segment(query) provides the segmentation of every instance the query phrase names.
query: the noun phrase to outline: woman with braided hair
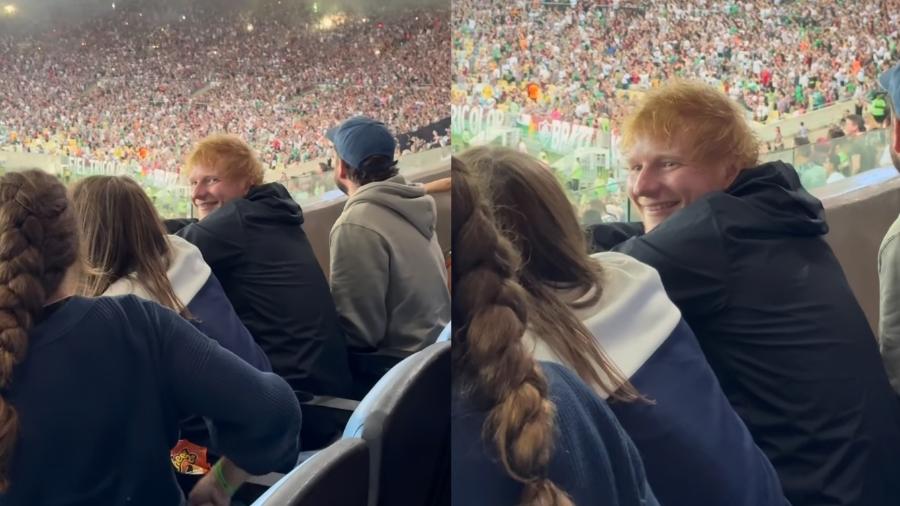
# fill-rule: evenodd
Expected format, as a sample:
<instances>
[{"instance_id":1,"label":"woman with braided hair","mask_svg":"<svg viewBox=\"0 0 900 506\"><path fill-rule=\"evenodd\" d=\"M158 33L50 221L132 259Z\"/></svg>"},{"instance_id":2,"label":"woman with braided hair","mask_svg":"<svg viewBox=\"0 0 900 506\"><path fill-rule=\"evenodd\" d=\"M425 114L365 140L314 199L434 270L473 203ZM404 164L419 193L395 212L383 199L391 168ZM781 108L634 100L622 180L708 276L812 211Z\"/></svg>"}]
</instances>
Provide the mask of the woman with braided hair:
<instances>
[{"instance_id":1,"label":"woman with braided hair","mask_svg":"<svg viewBox=\"0 0 900 506\"><path fill-rule=\"evenodd\" d=\"M452 167L453 307L454 336L453 355L452 454L451 458L452 504L463 506L508 506L519 505L562 506L603 504L607 506L656 505L656 501L646 481L640 457L604 402L566 368L550 363L538 364L523 346L527 310L526 293L515 279L520 260L509 242L502 237L492 222L491 211L482 201L462 163L454 157Z\"/></svg>"},{"instance_id":2,"label":"woman with braided hair","mask_svg":"<svg viewBox=\"0 0 900 506\"><path fill-rule=\"evenodd\" d=\"M500 147L478 147L460 154L494 211L494 219L525 262L518 276L529 298L529 320L523 346L539 360L548 360L568 367L603 398L613 397L610 407L639 450L645 466L648 480L661 504L669 506L780 506L787 504L775 471L727 400L694 335L665 291L657 271L625 254L608 252L588 256L585 235L578 223L574 209L552 172L541 162L519 151ZM646 397L639 399L634 388Z\"/></svg>"},{"instance_id":3,"label":"woman with braided hair","mask_svg":"<svg viewBox=\"0 0 900 506\"><path fill-rule=\"evenodd\" d=\"M297 457L300 414L296 398L285 381L273 374L260 372L212 341L173 311L132 295L89 299L74 295L80 270L77 224L63 185L56 178L37 169L0 176L0 505L68 504L77 505L124 504L154 506L184 504L184 498L175 480L168 452L177 440L179 421L190 414L203 415L214 430L213 447L227 457L191 492L191 504L228 504L228 496L247 475L240 468L259 474L290 466Z\"/></svg>"}]
</instances>

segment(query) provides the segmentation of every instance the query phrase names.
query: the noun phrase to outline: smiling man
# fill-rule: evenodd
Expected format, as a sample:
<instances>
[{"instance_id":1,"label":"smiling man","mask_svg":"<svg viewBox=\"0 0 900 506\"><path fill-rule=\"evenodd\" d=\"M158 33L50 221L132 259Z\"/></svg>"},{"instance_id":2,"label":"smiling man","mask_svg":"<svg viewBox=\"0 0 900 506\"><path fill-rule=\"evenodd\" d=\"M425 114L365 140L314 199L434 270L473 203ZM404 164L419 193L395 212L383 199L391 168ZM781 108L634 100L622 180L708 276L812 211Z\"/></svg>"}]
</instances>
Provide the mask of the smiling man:
<instances>
[{"instance_id":1,"label":"smiling man","mask_svg":"<svg viewBox=\"0 0 900 506\"><path fill-rule=\"evenodd\" d=\"M824 238L828 230L822 204L802 188L796 170L781 161L758 165L759 144L738 105L724 94L702 83L674 82L650 93L624 125L621 145L628 164L630 199L643 218L644 231L600 224L592 229L595 249L611 248L631 255L658 269L667 292L695 333L730 402L747 425L756 442L776 468L788 499L795 506L900 504L900 482L890 473L900 467L900 410L882 367L873 333L848 284L840 266Z\"/></svg>"},{"instance_id":2,"label":"smiling man","mask_svg":"<svg viewBox=\"0 0 900 506\"><path fill-rule=\"evenodd\" d=\"M217 134L205 138L196 145L186 160L193 203L201 220L176 231L178 235L195 244L220 281L237 314L270 359L274 371L283 377L296 389L316 394L344 396L348 394L351 382L344 338L327 282L302 227L303 215L300 207L280 183L263 184L263 168L252 149L237 136Z\"/></svg>"},{"instance_id":3,"label":"smiling man","mask_svg":"<svg viewBox=\"0 0 900 506\"><path fill-rule=\"evenodd\" d=\"M263 181L263 169L254 156L249 146L236 137L224 136L208 137L199 144L189 157L188 166L190 170L189 179L191 190L191 200L197 211L198 216L201 221L215 210L220 208L228 202L246 196L251 187L261 185Z\"/></svg>"}]
</instances>

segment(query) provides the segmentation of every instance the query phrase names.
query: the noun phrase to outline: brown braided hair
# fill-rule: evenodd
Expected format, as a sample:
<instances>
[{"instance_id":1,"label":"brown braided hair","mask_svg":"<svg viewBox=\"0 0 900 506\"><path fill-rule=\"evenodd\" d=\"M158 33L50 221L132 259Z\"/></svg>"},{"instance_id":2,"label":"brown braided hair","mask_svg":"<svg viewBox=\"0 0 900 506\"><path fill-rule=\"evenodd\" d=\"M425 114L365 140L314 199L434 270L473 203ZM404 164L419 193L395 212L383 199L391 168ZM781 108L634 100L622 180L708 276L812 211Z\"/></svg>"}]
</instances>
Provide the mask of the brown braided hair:
<instances>
[{"instance_id":1,"label":"brown braided hair","mask_svg":"<svg viewBox=\"0 0 900 506\"><path fill-rule=\"evenodd\" d=\"M53 176L38 170L11 172L0 177L0 392L5 393L10 386L14 367L24 359L29 341L28 333L49 298L57 292L68 270L77 260L78 244L74 218L67 199L65 187ZM9 486L9 467L17 438L18 416L12 405L0 393L0 492L5 492Z\"/></svg>"},{"instance_id":2,"label":"brown braided hair","mask_svg":"<svg viewBox=\"0 0 900 506\"><path fill-rule=\"evenodd\" d=\"M454 157L451 162L452 186L453 301L454 343L453 347L454 387L475 405L489 411L483 426L482 439L494 442L499 460L511 478L524 484L520 504L531 506L572 506L570 497L546 476L555 437L555 407L548 395L548 385L538 365L521 342L526 326L527 295L516 280L519 258L511 243L500 234L493 223L491 210L481 198L462 162Z\"/></svg>"}]
</instances>

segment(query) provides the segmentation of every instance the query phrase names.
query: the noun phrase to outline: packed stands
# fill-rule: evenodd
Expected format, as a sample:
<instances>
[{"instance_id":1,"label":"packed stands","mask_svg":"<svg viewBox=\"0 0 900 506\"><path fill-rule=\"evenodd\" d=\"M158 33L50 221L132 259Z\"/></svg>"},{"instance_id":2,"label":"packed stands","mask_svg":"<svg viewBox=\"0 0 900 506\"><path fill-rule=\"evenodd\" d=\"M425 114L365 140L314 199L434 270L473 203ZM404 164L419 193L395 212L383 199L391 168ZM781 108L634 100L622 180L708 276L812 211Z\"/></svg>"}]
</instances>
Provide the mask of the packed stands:
<instances>
[{"instance_id":1,"label":"packed stands","mask_svg":"<svg viewBox=\"0 0 900 506\"><path fill-rule=\"evenodd\" d=\"M177 170L188 146L211 132L226 131L247 139L270 169L332 155L324 132L355 112L379 117L400 133L417 131L446 117L446 84L449 80L449 67L433 64L449 52L448 10L421 8L398 10L371 9L366 13L319 12L306 2L256 2L251 12L235 1L214 4L198 2L163 5L143 0L109 8L105 14L79 23L43 24L39 30L0 32L0 66L5 70L0 85L0 142L18 150L83 157L91 160L138 163L143 171ZM417 141L413 149L438 140L430 138Z\"/></svg>"},{"instance_id":2,"label":"packed stands","mask_svg":"<svg viewBox=\"0 0 900 506\"><path fill-rule=\"evenodd\" d=\"M813 143L828 135L829 127L841 127L841 118L853 112L864 116L871 128L875 128L870 102L877 92L876 76L900 58L900 0L861 3L836 1L814 2L806 0L715 2L708 0L692 0L673 2L520 0L513 2L462 0L455 2L452 35L454 77L451 93L454 146L459 149L491 142L526 151L546 162L557 174L586 224L626 219L628 213L617 143L621 121L648 90L674 78L699 79L719 87L744 106L748 119L754 120L767 158L794 159L795 136L802 132ZM812 113L830 119L803 131L796 124ZM826 181L820 158L810 181ZM882 160L883 143L873 142L879 151L867 158ZM780 137L774 128L790 119ZM851 175L845 155L840 169ZM834 152L830 141L818 151ZM825 112L829 107L846 112Z\"/></svg>"},{"instance_id":3,"label":"packed stands","mask_svg":"<svg viewBox=\"0 0 900 506\"><path fill-rule=\"evenodd\" d=\"M899 56L897 45L900 35L900 1L888 0L862 3L830 0L826 2L753 0L721 2L694 0L673 2L579 1L554 3L523 0L515 2L461 0L453 3L457 13L453 29L454 104L473 104L558 119L609 130L627 113L634 97L627 90L645 89L675 77L700 79L719 86L744 105L759 122L800 113L841 100L866 100L868 93L877 88L874 78Z\"/></svg>"}]
</instances>

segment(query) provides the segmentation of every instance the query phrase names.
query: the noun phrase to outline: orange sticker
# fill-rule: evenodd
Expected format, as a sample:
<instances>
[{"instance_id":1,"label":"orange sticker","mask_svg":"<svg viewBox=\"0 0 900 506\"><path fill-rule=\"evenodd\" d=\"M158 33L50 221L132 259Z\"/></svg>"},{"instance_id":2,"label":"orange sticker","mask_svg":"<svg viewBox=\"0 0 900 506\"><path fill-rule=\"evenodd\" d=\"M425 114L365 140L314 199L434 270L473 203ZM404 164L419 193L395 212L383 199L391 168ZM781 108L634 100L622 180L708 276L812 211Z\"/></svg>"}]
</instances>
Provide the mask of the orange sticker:
<instances>
[{"instance_id":1,"label":"orange sticker","mask_svg":"<svg viewBox=\"0 0 900 506\"><path fill-rule=\"evenodd\" d=\"M205 474L209 471L210 466L207 460L207 449L183 439L182 438L170 452L171 461L178 473L192 475L201 475Z\"/></svg>"}]
</instances>

